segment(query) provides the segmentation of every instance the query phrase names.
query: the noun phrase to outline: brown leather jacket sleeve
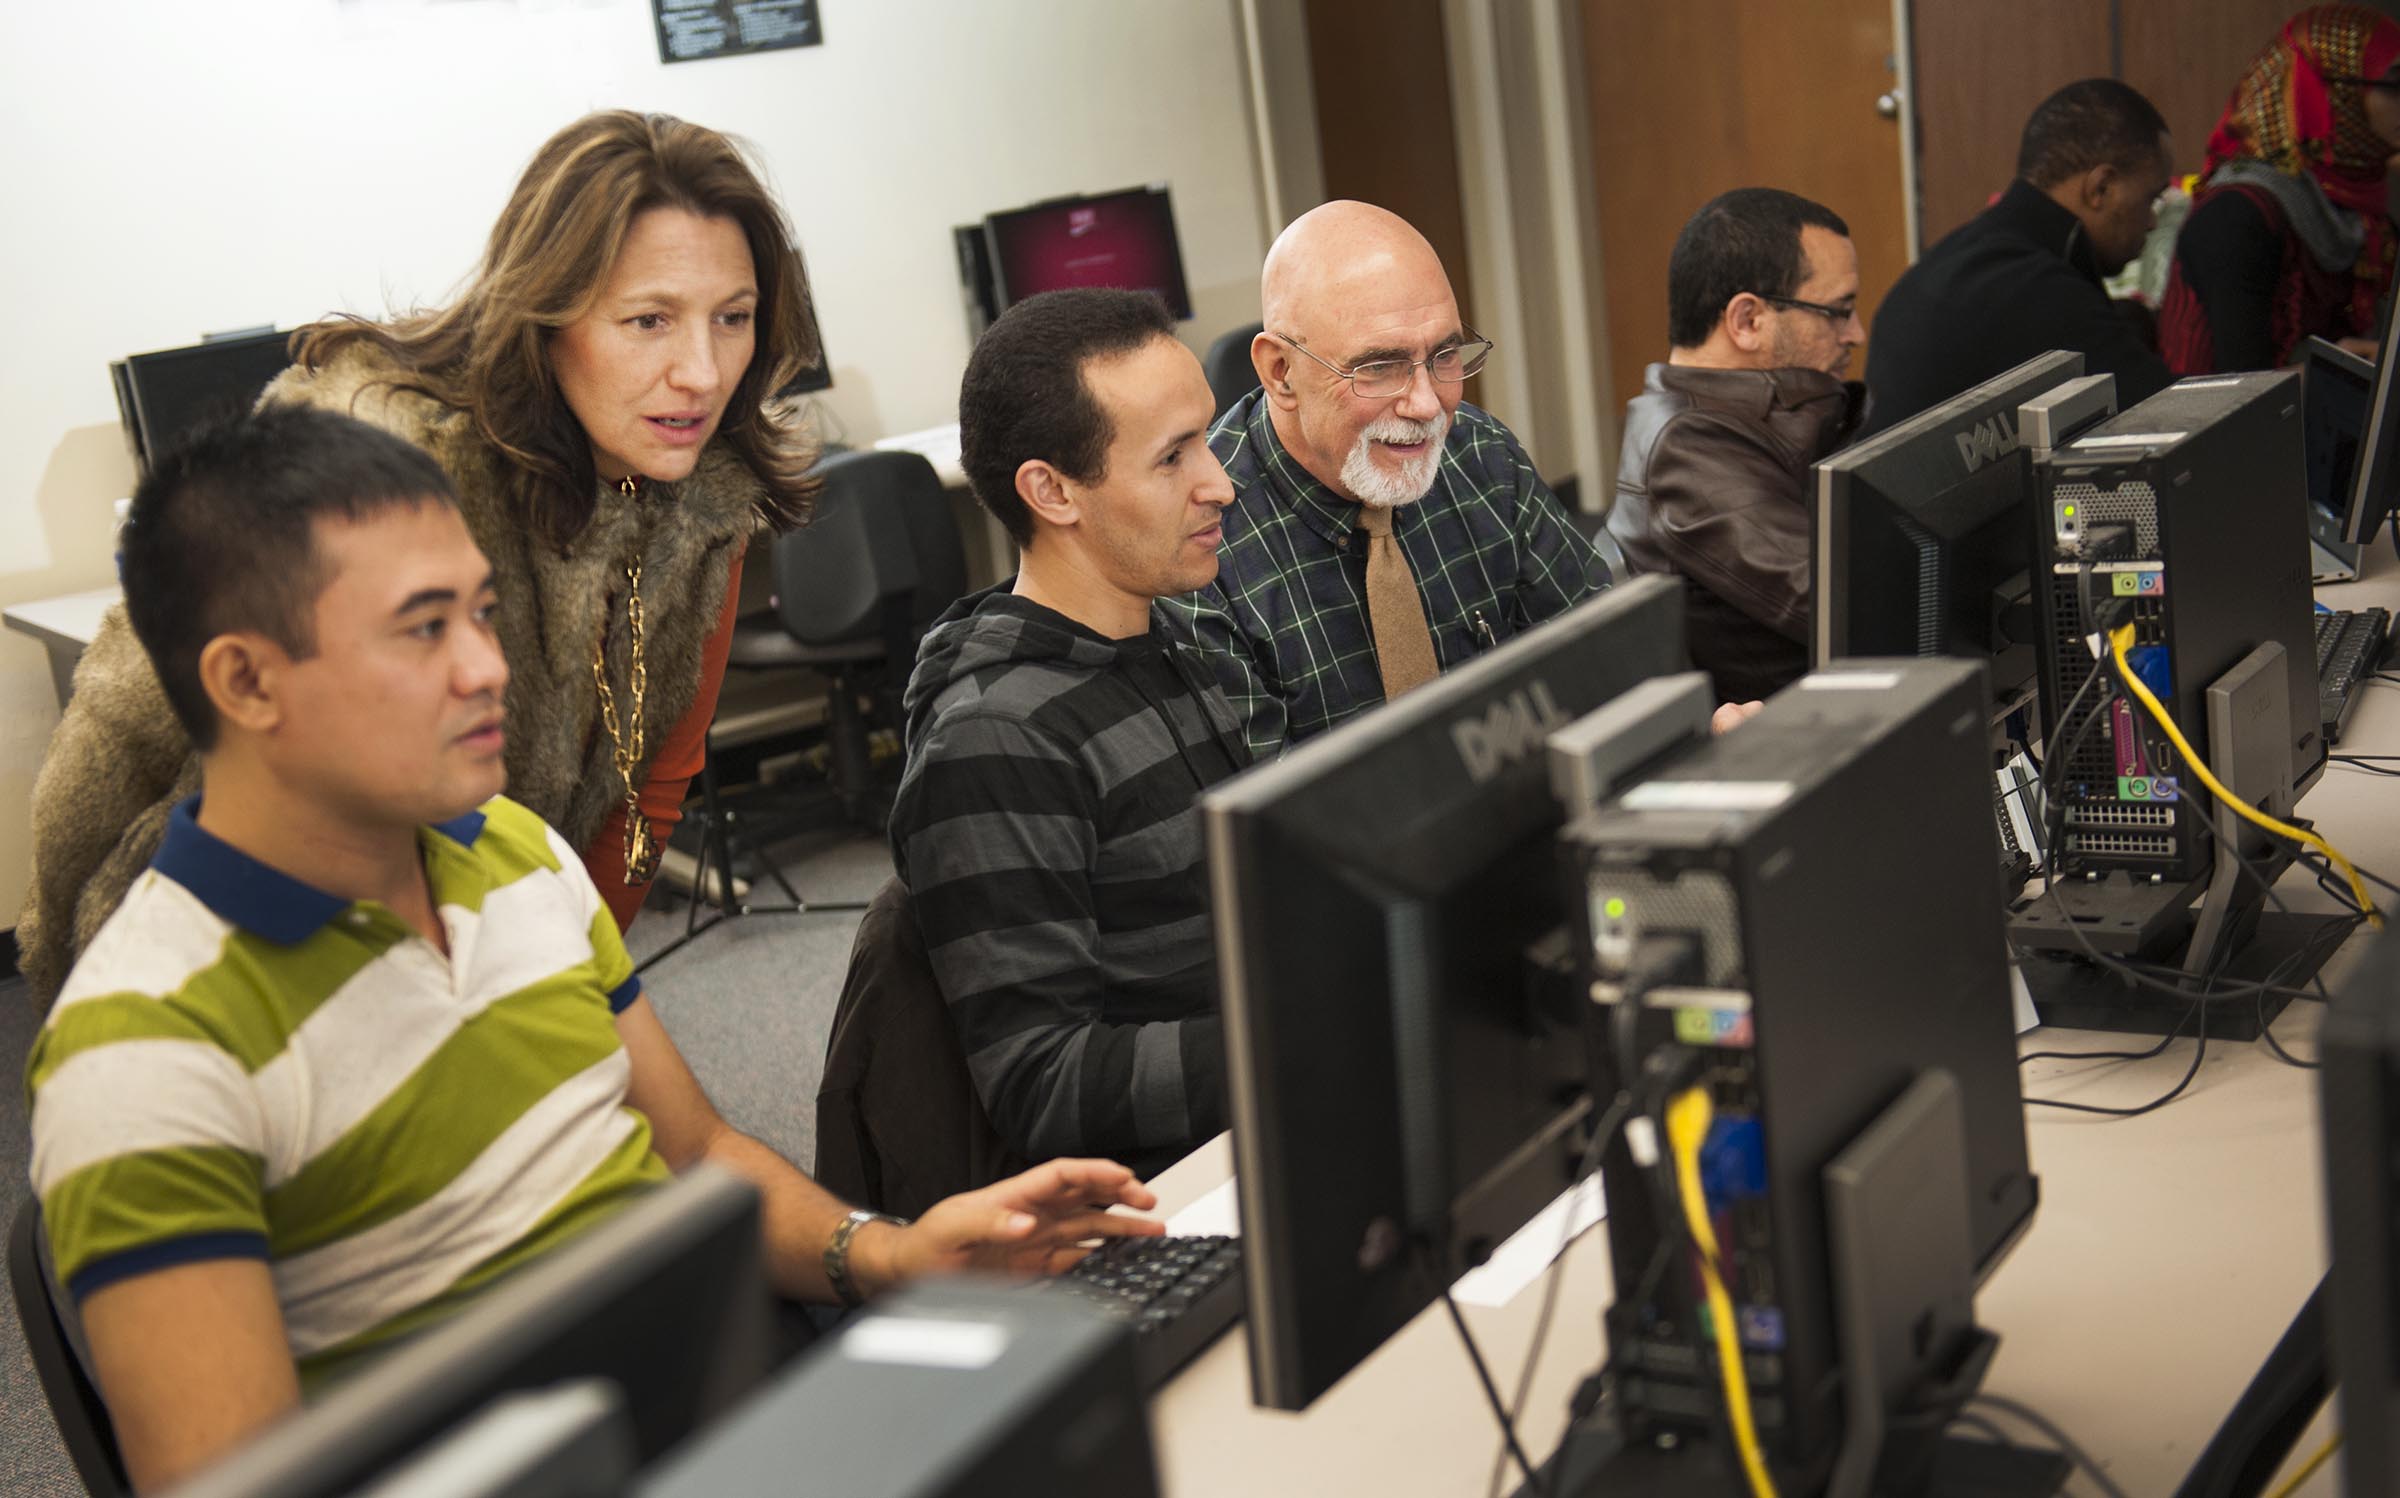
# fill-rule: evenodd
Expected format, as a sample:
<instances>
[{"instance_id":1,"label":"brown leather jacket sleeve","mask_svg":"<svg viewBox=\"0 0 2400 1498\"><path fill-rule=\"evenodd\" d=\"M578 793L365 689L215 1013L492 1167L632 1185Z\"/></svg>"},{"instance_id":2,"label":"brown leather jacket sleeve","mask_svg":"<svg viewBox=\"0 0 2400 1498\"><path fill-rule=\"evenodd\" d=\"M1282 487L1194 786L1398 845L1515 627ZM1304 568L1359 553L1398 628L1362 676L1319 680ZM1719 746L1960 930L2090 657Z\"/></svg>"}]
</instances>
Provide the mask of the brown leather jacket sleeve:
<instances>
[{"instance_id":1,"label":"brown leather jacket sleeve","mask_svg":"<svg viewBox=\"0 0 2400 1498\"><path fill-rule=\"evenodd\" d=\"M1655 439L1643 484L1651 516L1647 540L1675 571L1693 579L1758 622L1798 642L1808 637L1810 531L1806 467L1780 450L1768 434L1705 410L1686 410L1673 416Z\"/></svg>"},{"instance_id":2,"label":"brown leather jacket sleeve","mask_svg":"<svg viewBox=\"0 0 2400 1498\"><path fill-rule=\"evenodd\" d=\"M197 758L120 606L111 609L75 671L73 694L35 782L32 800L33 866L30 892L17 926L22 966L38 1010L48 1011L76 959L153 856L173 806L199 789Z\"/></svg>"}]
</instances>

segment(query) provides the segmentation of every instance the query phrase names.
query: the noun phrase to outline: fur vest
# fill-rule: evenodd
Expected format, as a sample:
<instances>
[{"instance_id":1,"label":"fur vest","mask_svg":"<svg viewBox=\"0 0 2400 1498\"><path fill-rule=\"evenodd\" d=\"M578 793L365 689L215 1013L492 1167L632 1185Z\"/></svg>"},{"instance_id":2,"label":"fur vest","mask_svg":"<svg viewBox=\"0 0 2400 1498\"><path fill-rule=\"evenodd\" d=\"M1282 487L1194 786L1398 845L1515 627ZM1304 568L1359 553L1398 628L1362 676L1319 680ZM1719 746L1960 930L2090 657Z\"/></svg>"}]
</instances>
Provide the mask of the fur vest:
<instances>
[{"instance_id":1,"label":"fur vest","mask_svg":"<svg viewBox=\"0 0 2400 1498\"><path fill-rule=\"evenodd\" d=\"M587 848L625 794L599 714L591 657L606 641L607 673L621 713L630 709L626 564L641 557L647 689L643 717L646 754L653 754L698 695L701 651L721 612L733 557L761 524L762 482L723 442L710 445L691 476L677 484L646 482L635 500L604 484L592 522L563 554L519 522L511 465L480 436L467 416L388 383L397 371L373 348L355 346L342 358L313 373L295 367L270 386L262 401L304 402L356 416L422 447L452 479L469 530L496 570L498 634L512 674L506 696L508 794L547 820L577 849ZM39 1005L48 1006L78 955L152 857L172 805L198 789L197 760L120 608L113 610L74 674L74 694L37 780L33 800L34 866L31 892L18 926L23 968Z\"/></svg>"}]
</instances>

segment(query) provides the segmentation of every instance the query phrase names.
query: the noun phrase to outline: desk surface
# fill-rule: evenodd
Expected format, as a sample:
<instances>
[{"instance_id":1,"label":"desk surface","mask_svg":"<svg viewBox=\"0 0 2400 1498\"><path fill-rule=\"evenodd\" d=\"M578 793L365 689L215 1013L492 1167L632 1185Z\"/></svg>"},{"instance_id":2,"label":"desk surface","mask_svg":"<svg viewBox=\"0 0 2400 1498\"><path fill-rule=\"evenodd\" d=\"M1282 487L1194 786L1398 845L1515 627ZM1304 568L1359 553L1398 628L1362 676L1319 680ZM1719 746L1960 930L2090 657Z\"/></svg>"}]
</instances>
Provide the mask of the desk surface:
<instances>
[{"instance_id":1,"label":"desk surface","mask_svg":"<svg viewBox=\"0 0 2400 1498\"><path fill-rule=\"evenodd\" d=\"M2044 1197L2030 1231L1980 1293L1978 1317L2002 1337L1986 1390L2025 1402L2059 1423L2136 1495L2172 1491L2325 1268L2315 1079L2278 1061L2261 1044L2213 1043L2189 1091L2159 1112L2129 1120L2029 1109L2029 1142ZM1152 1415L1167 1492L1180 1498L1341 1492L1470 1495L1484 1491L1499 1447L1498 1431L1446 1314L1432 1308L1302 1415L1250 1405L1245 1331L1237 1327L1159 1394ZM1604 1233L1588 1232L1569 1253L1559 1307L1519 1432L1537 1460L1556 1444L1573 1387L1604 1355L1599 1318L1613 1291ZM2345 852L2386 874L2400 866L2400 800L2364 772L2332 765L2301 807ZM2143 1063L2034 1062L2025 1069L2029 1095L2124 1106L2146 1102L2171 1086L2191 1060L2188 1040ZM1466 1319L1504 1388L1513 1387L1541 1298L1538 1282L1501 1309L1466 1309ZM2400 688L2369 687L2337 752L2400 752ZM1169 1213L1226 1179L1232 1168L1228 1141L1219 1138L1154 1182ZM2330 606L2400 608L2400 562L2378 545L2362 582L2321 591ZM2322 1007L2300 1002L2278 1021L2275 1032L2294 1053L2310 1057ZM2114 1037L2041 1029L2023 1038L2024 1049L2118 1049ZM2298 875L2282 888L2296 908L2329 908L2310 880ZM2338 1460L2300 1491L2332 1495ZM2326 1414L2298 1447L2311 1452L2332 1427ZM2327 965L2337 983L2352 949Z\"/></svg>"},{"instance_id":2,"label":"desk surface","mask_svg":"<svg viewBox=\"0 0 2400 1498\"><path fill-rule=\"evenodd\" d=\"M122 589L114 585L104 588L21 603L0 611L0 621L8 628L52 644L66 645L79 649L88 645L98 632L103 614L123 599Z\"/></svg>"}]
</instances>

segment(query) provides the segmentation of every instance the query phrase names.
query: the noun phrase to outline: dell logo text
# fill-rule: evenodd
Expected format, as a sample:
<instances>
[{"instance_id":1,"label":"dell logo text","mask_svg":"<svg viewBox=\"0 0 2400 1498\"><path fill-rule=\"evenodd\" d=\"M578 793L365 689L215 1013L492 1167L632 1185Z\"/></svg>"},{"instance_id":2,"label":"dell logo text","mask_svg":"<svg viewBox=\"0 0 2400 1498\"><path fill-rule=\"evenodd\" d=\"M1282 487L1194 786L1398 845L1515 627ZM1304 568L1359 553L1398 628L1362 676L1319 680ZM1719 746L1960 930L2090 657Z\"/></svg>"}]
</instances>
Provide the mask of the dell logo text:
<instances>
[{"instance_id":1,"label":"dell logo text","mask_svg":"<svg viewBox=\"0 0 2400 1498\"><path fill-rule=\"evenodd\" d=\"M1978 424L1968 432L1958 434L1955 439L1968 473L1972 473L1984 465L2018 449L2019 441L2012 415L2003 411Z\"/></svg>"},{"instance_id":2,"label":"dell logo text","mask_svg":"<svg viewBox=\"0 0 2400 1498\"><path fill-rule=\"evenodd\" d=\"M1541 749L1549 733L1568 722L1545 682L1536 681L1492 705L1481 717L1453 723L1452 736L1470 776L1477 785L1485 782L1509 764Z\"/></svg>"}]
</instances>

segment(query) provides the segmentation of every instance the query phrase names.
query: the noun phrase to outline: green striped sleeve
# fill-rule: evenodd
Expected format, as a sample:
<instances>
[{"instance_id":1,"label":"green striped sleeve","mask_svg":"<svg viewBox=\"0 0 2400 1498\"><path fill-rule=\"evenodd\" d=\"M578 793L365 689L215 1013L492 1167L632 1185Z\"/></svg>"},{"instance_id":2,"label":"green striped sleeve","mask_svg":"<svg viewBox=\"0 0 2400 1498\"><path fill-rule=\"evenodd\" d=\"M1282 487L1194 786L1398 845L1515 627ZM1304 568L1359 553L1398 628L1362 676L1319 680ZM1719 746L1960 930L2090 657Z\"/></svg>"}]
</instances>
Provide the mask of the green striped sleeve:
<instances>
[{"instance_id":1,"label":"green striped sleeve","mask_svg":"<svg viewBox=\"0 0 2400 1498\"><path fill-rule=\"evenodd\" d=\"M42 1197L43 1219L59 1279L79 1299L109 1283L198 1258L269 1256L262 1188L263 1162L257 1155L229 1147L183 1146L117 1156L69 1174Z\"/></svg>"}]
</instances>

